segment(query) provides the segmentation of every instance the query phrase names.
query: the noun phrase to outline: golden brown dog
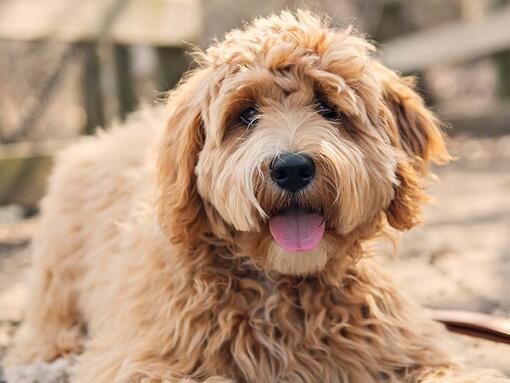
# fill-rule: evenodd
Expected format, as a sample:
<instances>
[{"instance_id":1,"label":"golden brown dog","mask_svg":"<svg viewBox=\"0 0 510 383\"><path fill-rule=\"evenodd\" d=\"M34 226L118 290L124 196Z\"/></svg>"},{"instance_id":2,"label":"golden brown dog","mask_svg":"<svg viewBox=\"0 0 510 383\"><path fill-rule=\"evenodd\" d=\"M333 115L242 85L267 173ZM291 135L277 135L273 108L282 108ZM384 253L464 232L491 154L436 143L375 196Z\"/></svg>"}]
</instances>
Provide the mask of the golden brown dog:
<instances>
[{"instance_id":1,"label":"golden brown dog","mask_svg":"<svg viewBox=\"0 0 510 383\"><path fill-rule=\"evenodd\" d=\"M9 364L48 361L74 352L80 353L72 380L81 383L188 382L323 383L418 382L489 382L504 381L488 373L468 374L442 350L443 328L425 316L422 309L406 298L363 252L363 242L381 233L387 224L399 230L412 228L419 219L420 206L426 198L421 186L429 161L445 162L448 158L438 120L428 111L410 82L373 59L373 46L347 29L335 31L309 12L287 13L258 20L242 30L235 30L196 58L199 64L170 95L166 130L156 112L133 117L129 125L89 139L65 152L59 160L42 207L41 227L34 241L33 286L25 320L9 358Z\"/></svg>"}]
</instances>

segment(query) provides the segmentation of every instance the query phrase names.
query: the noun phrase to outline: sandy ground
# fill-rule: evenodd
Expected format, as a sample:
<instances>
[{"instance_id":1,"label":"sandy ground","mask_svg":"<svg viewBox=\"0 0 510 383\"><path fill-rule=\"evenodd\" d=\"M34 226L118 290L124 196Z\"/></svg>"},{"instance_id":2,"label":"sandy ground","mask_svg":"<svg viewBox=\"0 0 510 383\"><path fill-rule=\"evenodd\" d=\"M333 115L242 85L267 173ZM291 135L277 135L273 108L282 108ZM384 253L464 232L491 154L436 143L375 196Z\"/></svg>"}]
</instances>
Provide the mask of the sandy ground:
<instances>
[{"instance_id":1,"label":"sandy ground","mask_svg":"<svg viewBox=\"0 0 510 383\"><path fill-rule=\"evenodd\" d=\"M398 259L382 254L380 260L401 284L403 288L424 305L435 308L463 309L510 317L510 136L501 138L477 140L462 137L452 141L451 150L459 159L454 163L437 171L441 181L431 186L430 191L436 201L426 207L424 214L424 224L402 236ZM29 264L29 242L37 219L18 220L0 214L0 358L4 353L21 318L21 308L25 290L23 273ZM499 369L510 377L510 346L452 334L458 354L466 358L472 366Z\"/></svg>"}]
</instances>

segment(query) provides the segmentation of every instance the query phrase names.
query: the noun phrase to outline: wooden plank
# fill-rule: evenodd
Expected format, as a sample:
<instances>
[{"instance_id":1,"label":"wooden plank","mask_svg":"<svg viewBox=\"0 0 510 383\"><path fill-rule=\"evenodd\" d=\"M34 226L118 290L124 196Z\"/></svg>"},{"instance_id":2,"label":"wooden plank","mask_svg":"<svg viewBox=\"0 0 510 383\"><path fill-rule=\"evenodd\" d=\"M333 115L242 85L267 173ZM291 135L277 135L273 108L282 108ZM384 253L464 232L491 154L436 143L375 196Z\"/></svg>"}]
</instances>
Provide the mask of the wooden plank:
<instances>
[{"instance_id":1,"label":"wooden plank","mask_svg":"<svg viewBox=\"0 0 510 383\"><path fill-rule=\"evenodd\" d=\"M33 41L46 38L51 35L57 22L59 12L69 13L71 8L78 1L69 1L67 7L63 8L64 4L63 0L52 0L33 2L35 1L25 1L5 0L0 3L0 38L4 39Z\"/></svg>"},{"instance_id":2,"label":"wooden plank","mask_svg":"<svg viewBox=\"0 0 510 383\"><path fill-rule=\"evenodd\" d=\"M72 42L94 39L100 29L104 15L115 0L46 0L42 1L32 0L4 0L0 10L0 38L4 39L34 41L46 39L54 39L59 41Z\"/></svg>"},{"instance_id":3,"label":"wooden plank","mask_svg":"<svg viewBox=\"0 0 510 383\"><path fill-rule=\"evenodd\" d=\"M392 40L381 47L383 61L390 67L406 73L423 70L433 65L470 60L510 49L510 6L505 6L478 22L462 22L449 24Z\"/></svg>"},{"instance_id":4,"label":"wooden plank","mask_svg":"<svg viewBox=\"0 0 510 383\"><path fill-rule=\"evenodd\" d=\"M31 41L50 39L67 42L78 42L95 40L101 35L105 16L111 8L115 6L116 0L2 0L0 4L0 39ZM123 9L117 14L106 34L108 39L124 44L141 44L165 46L181 46L184 40L191 41L197 40L201 30L201 8L199 0L130 0L123 4Z\"/></svg>"},{"instance_id":5,"label":"wooden plank","mask_svg":"<svg viewBox=\"0 0 510 383\"><path fill-rule=\"evenodd\" d=\"M126 44L154 45L159 46L182 46L184 41L197 42L201 32L202 9L199 0L131 0L113 25L111 32L112 39L116 42Z\"/></svg>"},{"instance_id":6,"label":"wooden plank","mask_svg":"<svg viewBox=\"0 0 510 383\"><path fill-rule=\"evenodd\" d=\"M2 176L2 182L0 182L0 205L7 204L20 204L24 206L32 208L36 207L46 188L47 178L52 168L54 153L76 141L67 139L42 142L24 142L0 145L0 173Z\"/></svg>"}]
</instances>

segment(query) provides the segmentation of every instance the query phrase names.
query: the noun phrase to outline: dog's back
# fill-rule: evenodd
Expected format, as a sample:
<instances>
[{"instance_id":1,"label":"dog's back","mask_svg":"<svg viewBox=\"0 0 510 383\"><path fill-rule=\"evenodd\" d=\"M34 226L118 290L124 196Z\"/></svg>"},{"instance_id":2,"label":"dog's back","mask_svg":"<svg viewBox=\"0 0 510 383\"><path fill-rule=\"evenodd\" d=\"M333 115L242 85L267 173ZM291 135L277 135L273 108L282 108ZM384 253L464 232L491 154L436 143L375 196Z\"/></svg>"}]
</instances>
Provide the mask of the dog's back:
<instances>
[{"instance_id":1,"label":"dog's back","mask_svg":"<svg viewBox=\"0 0 510 383\"><path fill-rule=\"evenodd\" d=\"M33 244L33 270L30 279L31 286L29 299L32 304L27 308L26 319L18 335L16 347L10 354L10 362L31 361L35 360L48 361L59 355L78 350L81 346L81 340L84 327L90 332L94 332L111 316L115 301L113 276L120 261L119 239L125 220L141 202L140 194L152 177L149 164L151 160L148 156L164 124L164 112L159 108L137 112L131 117L125 126L115 127L110 132L101 132L95 137L88 137L66 149L58 156L53 174L50 178L47 195L42 202L41 220ZM33 329L42 325L46 326L35 334Z\"/></svg>"}]
</instances>

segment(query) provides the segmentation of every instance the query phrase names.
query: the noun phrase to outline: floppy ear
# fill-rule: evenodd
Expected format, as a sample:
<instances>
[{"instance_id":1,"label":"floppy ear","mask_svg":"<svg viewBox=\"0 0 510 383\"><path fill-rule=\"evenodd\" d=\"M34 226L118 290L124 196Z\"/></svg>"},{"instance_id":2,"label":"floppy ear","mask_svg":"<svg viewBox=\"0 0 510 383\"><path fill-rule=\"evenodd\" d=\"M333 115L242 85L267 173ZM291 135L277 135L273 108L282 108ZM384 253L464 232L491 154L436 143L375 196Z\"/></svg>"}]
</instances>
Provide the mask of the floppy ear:
<instances>
[{"instance_id":1,"label":"floppy ear","mask_svg":"<svg viewBox=\"0 0 510 383\"><path fill-rule=\"evenodd\" d=\"M386 69L383 94L386 111L383 112L386 126L393 144L403 152L404 157L397 166L396 176L399 183L395 188L395 195L386 211L388 221L394 228L402 230L412 228L420 219L421 204L428 199L422 185L422 178L427 175L429 162L446 163L450 158L446 149L440 121L425 105L423 100L414 90L415 82L413 78L404 78Z\"/></svg>"},{"instance_id":2,"label":"floppy ear","mask_svg":"<svg viewBox=\"0 0 510 383\"><path fill-rule=\"evenodd\" d=\"M200 70L188 76L170 95L168 103L170 111L166 130L164 134L159 153L157 181L159 190L158 203L159 222L173 243L192 243L193 236L198 236L201 232L205 223L203 202L197 191L195 169L199 154L204 144L204 138L203 121L201 111L203 107L203 98L206 74L204 70Z\"/></svg>"}]
</instances>

